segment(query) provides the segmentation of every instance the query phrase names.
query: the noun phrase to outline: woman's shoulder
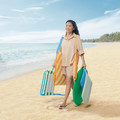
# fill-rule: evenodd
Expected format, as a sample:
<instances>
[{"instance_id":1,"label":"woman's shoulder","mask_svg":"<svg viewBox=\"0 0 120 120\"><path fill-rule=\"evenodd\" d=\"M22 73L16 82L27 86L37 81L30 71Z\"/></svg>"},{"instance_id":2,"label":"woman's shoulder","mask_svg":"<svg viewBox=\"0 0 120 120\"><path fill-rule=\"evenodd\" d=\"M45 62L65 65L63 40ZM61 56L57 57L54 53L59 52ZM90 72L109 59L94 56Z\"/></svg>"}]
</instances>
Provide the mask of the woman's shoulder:
<instances>
[{"instance_id":1,"label":"woman's shoulder","mask_svg":"<svg viewBox=\"0 0 120 120\"><path fill-rule=\"evenodd\" d=\"M81 35L74 33L74 35L79 36Z\"/></svg>"},{"instance_id":2,"label":"woman's shoulder","mask_svg":"<svg viewBox=\"0 0 120 120\"><path fill-rule=\"evenodd\" d=\"M80 35L76 34L74 34L76 38L77 37L79 39L80 39Z\"/></svg>"},{"instance_id":3,"label":"woman's shoulder","mask_svg":"<svg viewBox=\"0 0 120 120\"><path fill-rule=\"evenodd\" d=\"M74 36L77 37L75 36L80 37L80 35L75 33L73 33Z\"/></svg>"}]
</instances>

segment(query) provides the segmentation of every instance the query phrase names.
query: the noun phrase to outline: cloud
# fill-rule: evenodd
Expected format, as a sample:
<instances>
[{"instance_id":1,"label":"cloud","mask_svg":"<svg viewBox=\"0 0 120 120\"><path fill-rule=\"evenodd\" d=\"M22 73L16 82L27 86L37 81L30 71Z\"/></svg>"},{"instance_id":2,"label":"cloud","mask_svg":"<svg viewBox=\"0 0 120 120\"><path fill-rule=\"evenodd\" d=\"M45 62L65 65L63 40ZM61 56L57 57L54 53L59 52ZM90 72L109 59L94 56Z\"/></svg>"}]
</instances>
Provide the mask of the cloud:
<instances>
[{"instance_id":1,"label":"cloud","mask_svg":"<svg viewBox=\"0 0 120 120\"><path fill-rule=\"evenodd\" d=\"M11 11L22 13L27 11L31 11L42 10L44 8L42 7L29 7L31 8L19 9L11 9Z\"/></svg>"},{"instance_id":2,"label":"cloud","mask_svg":"<svg viewBox=\"0 0 120 120\"><path fill-rule=\"evenodd\" d=\"M11 11L23 13L24 11L25 10L15 9L11 9Z\"/></svg>"},{"instance_id":3,"label":"cloud","mask_svg":"<svg viewBox=\"0 0 120 120\"><path fill-rule=\"evenodd\" d=\"M31 20L32 21L33 20L38 21L36 20L41 21L47 19L44 17L31 17L21 16L19 17L12 17L15 19L21 20L19 19L24 20L28 20L26 21Z\"/></svg>"},{"instance_id":4,"label":"cloud","mask_svg":"<svg viewBox=\"0 0 120 120\"><path fill-rule=\"evenodd\" d=\"M60 1L62 0L49 0L39 3L42 5L49 5L53 3L55 3Z\"/></svg>"},{"instance_id":5,"label":"cloud","mask_svg":"<svg viewBox=\"0 0 120 120\"><path fill-rule=\"evenodd\" d=\"M105 11L104 14L114 13L120 10L119 7L118 9L110 10Z\"/></svg>"},{"instance_id":6,"label":"cloud","mask_svg":"<svg viewBox=\"0 0 120 120\"><path fill-rule=\"evenodd\" d=\"M12 17L8 16L0 16L1 19L10 19Z\"/></svg>"},{"instance_id":7,"label":"cloud","mask_svg":"<svg viewBox=\"0 0 120 120\"><path fill-rule=\"evenodd\" d=\"M22 9L11 9L11 11L23 13L23 12L30 11L41 10L45 8L41 7L39 7L35 6L37 7L33 7ZM49 4L55 3L60 1L62 0L46 0L48 1L40 2L40 5L42 6L51 5Z\"/></svg>"},{"instance_id":8,"label":"cloud","mask_svg":"<svg viewBox=\"0 0 120 120\"><path fill-rule=\"evenodd\" d=\"M40 31L28 32L20 33L16 35L9 35L4 37L0 37L0 42L3 43L47 43L45 42L50 43L59 42L60 37L63 35L64 35L64 31L52 30L48 30L50 31Z\"/></svg>"},{"instance_id":9,"label":"cloud","mask_svg":"<svg viewBox=\"0 0 120 120\"><path fill-rule=\"evenodd\" d=\"M26 10L42 10L44 8L42 7L29 7L31 8L26 8Z\"/></svg>"},{"instance_id":10,"label":"cloud","mask_svg":"<svg viewBox=\"0 0 120 120\"><path fill-rule=\"evenodd\" d=\"M27 17L22 15L22 16L15 17L11 16L0 16L1 19L7 19L20 20L38 20L39 21L47 19L44 17Z\"/></svg>"},{"instance_id":11,"label":"cloud","mask_svg":"<svg viewBox=\"0 0 120 120\"><path fill-rule=\"evenodd\" d=\"M78 26L81 36L82 39L97 38L98 38L102 35L106 33L119 32L120 30L120 10L118 9L113 10L108 12L104 12L106 13L104 16L96 18L86 21L79 23ZM107 13L111 13L112 14L107 14Z\"/></svg>"}]
</instances>

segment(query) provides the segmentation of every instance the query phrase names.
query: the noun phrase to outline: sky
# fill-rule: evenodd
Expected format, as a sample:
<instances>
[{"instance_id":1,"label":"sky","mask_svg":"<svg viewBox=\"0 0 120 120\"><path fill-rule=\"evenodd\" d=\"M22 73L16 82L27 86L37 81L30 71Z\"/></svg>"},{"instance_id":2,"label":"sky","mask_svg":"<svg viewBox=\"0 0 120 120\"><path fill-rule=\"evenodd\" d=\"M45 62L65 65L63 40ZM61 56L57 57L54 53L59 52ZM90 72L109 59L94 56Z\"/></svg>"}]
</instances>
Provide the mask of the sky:
<instances>
[{"instance_id":1,"label":"sky","mask_svg":"<svg viewBox=\"0 0 120 120\"><path fill-rule=\"evenodd\" d=\"M116 32L120 32L120 0L66 0L0 0L0 43L54 43L59 42L61 36L65 34L65 27L66 21L70 19L74 20L77 24L80 34L80 38L83 39L87 39L98 38L102 35L108 33Z\"/></svg>"}]
</instances>

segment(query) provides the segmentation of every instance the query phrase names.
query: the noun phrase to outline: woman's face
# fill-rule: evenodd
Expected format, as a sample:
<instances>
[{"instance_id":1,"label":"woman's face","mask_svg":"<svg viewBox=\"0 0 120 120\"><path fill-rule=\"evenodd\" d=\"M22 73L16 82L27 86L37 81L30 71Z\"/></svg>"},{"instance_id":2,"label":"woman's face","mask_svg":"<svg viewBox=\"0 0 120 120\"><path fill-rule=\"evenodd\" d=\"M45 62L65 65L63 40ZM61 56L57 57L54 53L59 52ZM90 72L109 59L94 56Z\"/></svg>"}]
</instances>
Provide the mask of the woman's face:
<instances>
[{"instance_id":1,"label":"woman's face","mask_svg":"<svg viewBox=\"0 0 120 120\"><path fill-rule=\"evenodd\" d=\"M71 22L67 22L66 25L65 29L67 33L72 33L73 29L74 29L72 23Z\"/></svg>"}]
</instances>

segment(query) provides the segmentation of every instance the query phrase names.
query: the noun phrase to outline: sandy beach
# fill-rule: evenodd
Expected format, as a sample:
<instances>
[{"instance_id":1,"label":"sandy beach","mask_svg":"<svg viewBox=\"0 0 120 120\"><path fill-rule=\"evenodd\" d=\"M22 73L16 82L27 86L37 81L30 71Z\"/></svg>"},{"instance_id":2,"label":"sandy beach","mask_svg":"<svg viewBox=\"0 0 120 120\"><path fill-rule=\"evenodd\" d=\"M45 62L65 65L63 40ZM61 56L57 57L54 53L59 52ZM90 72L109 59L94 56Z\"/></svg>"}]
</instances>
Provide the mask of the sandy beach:
<instances>
[{"instance_id":1,"label":"sandy beach","mask_svg":"<svg viewBox=\"0 0 120 120\"><path fill-rule=\"evenodd\" d=\"M109 43L98 43L100 44L94 47L85 49L85 58L87 66L88 73L90 77L93 82L92 92L91 93L89 106L85 106L84 101L81 105L77 106L71 101L72 99L72 89L68 99L66 108L62 110L58 109L59 104L61 104L63 100L63 96L40 96L40 89L42 78L43 72L46 70L52 70L52 65L51 67L42 69L22 75L16 77L8 80L1 81L0 84L0 120L62 120L60 119L67 120L120 120L120 42L113 42ZM55 89L55 93L64 93L65 89L65 86L56 86ZM80 58L79 65L79 70L81 66L81 60Z\"/></svg>"}]
</instances>

